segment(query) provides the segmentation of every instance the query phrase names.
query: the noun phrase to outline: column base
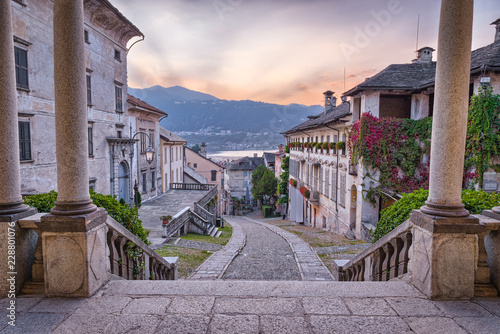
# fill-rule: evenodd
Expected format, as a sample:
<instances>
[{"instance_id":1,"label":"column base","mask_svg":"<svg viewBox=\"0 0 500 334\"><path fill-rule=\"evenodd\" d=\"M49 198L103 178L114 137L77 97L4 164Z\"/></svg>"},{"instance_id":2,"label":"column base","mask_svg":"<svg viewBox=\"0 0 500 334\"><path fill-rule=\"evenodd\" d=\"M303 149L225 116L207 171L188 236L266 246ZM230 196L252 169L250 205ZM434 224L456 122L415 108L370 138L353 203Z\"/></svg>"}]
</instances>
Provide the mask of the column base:
<instances>
[{"instance_id":1,"label":"column base","mask_svg":"<svg viewBox=\"0 0 500 334\"><path fill-rule=\"evenodd\" d=\"M56 201L54 208L51 209L50 214L58 216L76 216L85 215L93 212L97 210L97 206L93 204L91 199L88 200L72 202Z\"/></svg>"},{"instance_id":2,"label":"column base","mask_svg":"<svg viewBox=\"0 0 500 334\"><path fill-rule=\"evenodd\" d=\"M36 209L32 208L29 206L23 203L23 201L19 201L14 203L0 204L0 221L8 222L12 221L16 221L20 219L36 213Z\"/></svg>"},{"instance_id":3,"label":"column base","mask_svg":"<svg viewBox=\"0 0 500 334\"><path fill-rule=\"evenodd\" d=\"M413 278L412 283L423 293L432 299L447 300L466 300L474 298L477 261L479 249L477 235L484 232L485 227L479 224L479 219L472 217L437 217L426 214L419 210L413 210L410 219L416 225L413 232L413 243L410 257L412 261L410 270Z\"/></svg>"},{"instance_id":4,"label":"column base","mask_svg":"<svg viewBox=\"0 0 500 334\"><path fill-rule=\"evenodd\" d=\"M443 217L467 217L470 215L469 211L465 209L463 204L459 205L460 206L455 206L436 204L426 200L426 205L420 208L420 211L425 214L432 216Z\"/></svg>"},{"instance_id":5,"label":"column base","mask_svg":"<svg viewBox=\"0 0 500 334\"><path fill-rule=\"evenodd\" d=\"M77 216L69 216L49 215L42 217L41 222L37 224L41 230L45 287L45 294L50 297L90 297L104 285L109 280L109 258L107 254L107 244L106 240L107 230L106 219L108 214L104 209L100 208L90 214Z\"/></svg>"}]
</instances>

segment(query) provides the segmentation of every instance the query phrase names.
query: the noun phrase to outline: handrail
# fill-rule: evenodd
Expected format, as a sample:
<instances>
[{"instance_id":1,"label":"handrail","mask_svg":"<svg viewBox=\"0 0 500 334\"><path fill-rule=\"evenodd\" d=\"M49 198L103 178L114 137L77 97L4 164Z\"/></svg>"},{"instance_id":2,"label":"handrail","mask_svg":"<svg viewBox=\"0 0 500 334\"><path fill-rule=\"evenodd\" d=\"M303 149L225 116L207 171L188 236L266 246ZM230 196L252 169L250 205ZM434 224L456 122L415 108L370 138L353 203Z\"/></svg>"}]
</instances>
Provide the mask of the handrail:
<instances>
[{"instance_id":1,"label":"handrail","mask_svg":"<svg viewBox=\"0 0 500 334\"><path fill-rule=\"evenodd\" d=\"M385 281L402 275L408 272L409 250L412 244L412 231L413 223L409 220L407 220L352 259L342 266L338 266L336 276L339 281Z\"/></svg>"},{"instance_id":2,"label":"handrail","mask_svg":"<svg viewBox=\"0 0 500 334\"><path fill-rule=\"evenodd\" d=\"M201 207L205 207L210 201L213 198L218 194L218 188L216 187L212 187L208 193L204 195L201 199L194 203L196 207L196 204L200 205Z\"/></svg>"},{"instance_id":3,"label":"handrail","mask_svg":"<svg viewBox=\"0 0 500 334\"><path fill-rule=\"evenodd\" d=\"M170 189L177 190L209 190L217 186L210 184L189 183L188 183L170 183Z\"/></svg>"},{"instance_id":4,"label":"handrail","mask_svg":"<svg viewBox=\"0 0 500 334\"><path fill-rule=\"evenodd\" d=\"M194 212L201 216L202 217L209 223L213 225L215 224L215 215L207 210L201 206L199 204L195 203L195 208Z\"/></svg>"},{"instance_id":5,"label":"handrail","mask_svg":"<svg viewBox=\"0 0 500 334\"><path fill-rule=\"evenodd\" d=\"M146 244L110 216L108 216L106 222L108 228L107 237L107 243L109 250L109 256L111 273L130 280L173 280L177 279L177 267L176 263L171 263L157 253ZM135 249L130 249L129 243L133 244Z\"/></svg>"}]
</instances>

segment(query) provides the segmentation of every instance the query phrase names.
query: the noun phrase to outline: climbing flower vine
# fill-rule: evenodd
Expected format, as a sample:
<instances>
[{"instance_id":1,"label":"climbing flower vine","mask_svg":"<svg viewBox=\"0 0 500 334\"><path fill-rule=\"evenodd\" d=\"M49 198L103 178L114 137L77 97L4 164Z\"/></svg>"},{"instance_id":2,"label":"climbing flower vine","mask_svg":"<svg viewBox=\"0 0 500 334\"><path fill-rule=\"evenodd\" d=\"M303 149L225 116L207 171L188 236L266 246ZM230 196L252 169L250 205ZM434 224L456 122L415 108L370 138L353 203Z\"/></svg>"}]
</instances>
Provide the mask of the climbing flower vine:
<instances>
[{"instance_id":1,"label":"climbing flower vine","mask_svg":"<svg viewBox=\"0 0 500 334\"><path fill-rule=\"evenodd\" d=\"M370 181L370 186L365 189L364 197L374 205L384 189L402 193L407 193L420 188L428 188L429 171L428 160L423 158L429 155L432 121L431 117L419 120L388 118L378 118L366 112L349 130L347 142L351 165L361 162L367 171L364 176L366 181Z\"/></svg>"}]
</instances>

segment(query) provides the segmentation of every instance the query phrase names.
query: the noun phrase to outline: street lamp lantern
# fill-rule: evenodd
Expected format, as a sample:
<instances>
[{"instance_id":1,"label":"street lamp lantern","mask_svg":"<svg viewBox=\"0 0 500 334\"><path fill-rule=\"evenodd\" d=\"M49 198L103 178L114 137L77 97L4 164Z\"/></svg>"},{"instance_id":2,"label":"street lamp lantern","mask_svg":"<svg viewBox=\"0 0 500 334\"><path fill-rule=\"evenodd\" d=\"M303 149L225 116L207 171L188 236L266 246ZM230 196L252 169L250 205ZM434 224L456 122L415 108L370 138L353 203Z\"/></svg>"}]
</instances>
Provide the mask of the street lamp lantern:
<instances>
[{"instance_id":1,"label":"street lamp lantern","mask_svg":"<svg viewBox=\"0 0 500 334\"><path fill-rule=\"evenodd\" d=\"M150 164L152 163L154 156L155 151L154 150L151 145L150 143L149 145L145 152L146 157L146 161Z\"/></svg>"}]
</instances>

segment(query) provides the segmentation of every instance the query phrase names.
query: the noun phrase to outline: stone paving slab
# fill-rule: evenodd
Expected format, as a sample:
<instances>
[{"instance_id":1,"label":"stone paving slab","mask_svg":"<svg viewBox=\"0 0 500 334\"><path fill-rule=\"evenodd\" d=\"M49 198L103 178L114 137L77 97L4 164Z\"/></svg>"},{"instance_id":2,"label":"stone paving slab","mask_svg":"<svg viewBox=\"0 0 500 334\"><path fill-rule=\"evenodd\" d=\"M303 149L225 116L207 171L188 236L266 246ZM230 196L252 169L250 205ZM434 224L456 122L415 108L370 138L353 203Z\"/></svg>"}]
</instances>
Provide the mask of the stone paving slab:
<instances>
[{"instance_id":1,"label":"stone paving slab","mask_svg":"<svg viewBox=\"0 0 500 334\"><path fill-rule=\"evenodd\" d=\"M261 225L269 229L282 237L290 244L296 260L302 280L309 281L313 280L324 281L330 281L335 279L312 248L298 236L292 233L282 229L277 226L273 225L257 220L244 217L244 219Z\"/></svg>"},{"instance_id":2,"label":"stone paving slab","mask_svg":"<svg viewBox=\"0 0 500 334\"><path fill-rule=\"evenodd\" d=\"M213 281L113 281L92 298L82 300L55 298L17 298L24 301L23 311L17 314L16 327L6 326L4 316L0 328L0 333L170 333L232 334L251 333L290 333L294 334L369 333L475 333L480 334L499 333L500 317L495 314L500 298L478 299L470 301L445 302L427 300L414 288L402 281L379 282L257 281ZM5 304L5 299L0 301L1 306Z\"/></svg>"},{"instance_id":3,"label":"stone paving slab","mask_svg":"<svg viewBox=\"0 0 500 334\"><path fill-rule=\"evenodd\" d=\"M228 243L220 250L213 254L199 266L196 270L187 280L210 280L221 279L228 267L244 246L246 241L246 236L241 226L238 222L238 219L234 217L225 217L225 219L232 227L232 236Z\"/></svg>"}]
</instances>

